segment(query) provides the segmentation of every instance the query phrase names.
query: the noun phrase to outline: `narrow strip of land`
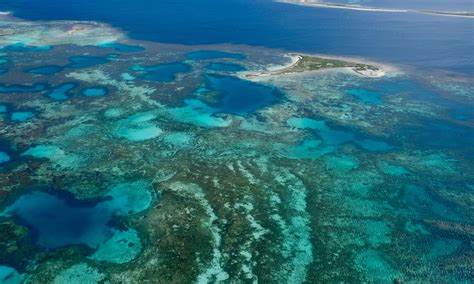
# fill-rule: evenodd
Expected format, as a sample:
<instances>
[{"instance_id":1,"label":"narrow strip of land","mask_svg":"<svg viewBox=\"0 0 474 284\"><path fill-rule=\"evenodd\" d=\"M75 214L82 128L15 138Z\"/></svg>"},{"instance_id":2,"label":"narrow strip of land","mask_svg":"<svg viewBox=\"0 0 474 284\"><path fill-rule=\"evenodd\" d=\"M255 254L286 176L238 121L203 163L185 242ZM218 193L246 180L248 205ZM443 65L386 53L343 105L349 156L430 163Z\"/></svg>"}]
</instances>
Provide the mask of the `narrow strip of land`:
<instances>
[{"instance_id":1,"label":"narrow strip of land","mask_svg":"<svg viewBox=\"0 0 474 284\"><path fill-rule=\"evenodd\" d=\"M442 11L422 10L404 9L398 9L370 7L357 5L335 3L314 1L308 0L275 0L279 2L300 5L312 7L323 8L338 9L342 9L362 11L382 12L395 13L410 13L427 14L437 16L448 16L452 17L473 18L474 20L474 12L466 12L462 11L458 12Z\"/></svg>"},{"instance_id":2,"label":"narrow strip of land","mask_svg":"<svg viewBox=\"0 0 474 284\"><path fill-rule=\"evenodd\" d=\"M291 63L282 66L271 68L265 71L245 72L241 73L242 77L249 79L270 76L291 74L338 68L348 68L359 75L366 77L381 77L385 75L385 71L380 67L370 64L353 62L351 61L333 58L326 58L317 56L297 54L287 54L291 59Z\"/></svg>"}]
</instances>

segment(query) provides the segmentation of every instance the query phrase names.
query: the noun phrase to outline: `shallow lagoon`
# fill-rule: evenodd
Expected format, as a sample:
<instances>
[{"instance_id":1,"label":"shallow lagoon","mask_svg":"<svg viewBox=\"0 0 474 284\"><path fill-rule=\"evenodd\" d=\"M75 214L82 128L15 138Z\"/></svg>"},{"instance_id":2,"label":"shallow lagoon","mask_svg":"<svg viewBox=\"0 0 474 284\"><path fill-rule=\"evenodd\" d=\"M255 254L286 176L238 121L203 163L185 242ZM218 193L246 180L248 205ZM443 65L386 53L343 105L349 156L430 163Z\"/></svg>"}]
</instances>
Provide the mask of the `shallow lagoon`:
<instances>
[{"instance_id":1,"label":"shallow lagoon","mask_svg":"<svg viewBox=\"0 0 474 284\"><path fill-rule=\"evenodd\" d=\"M152 121L158 117L152 113L137 113L125 119L118 121L114 131L114 133L117 137L124 138L131 141L142 141L152 139L157 137L161 135L162 131L157 124Z\"/></svg>"},{"instance_id":2,"label":"shallow lagoon","mask_svg":"<svg viewBox=\"0 0 474 284\"><path fill-rule=\"evenodd\" d=\"M5 163L9 161L10 160L10 156L8 155L9 154L3 151L0 151L0 164L3 163Z\"/></svg>"},{"instance_id":3,"label":"shallow lagoon","mask_svg":"<svg viewBox=\"0 0 474 284\"><path fill-rule=\"evenodd\" d=\"M15 112L12 112L11 116L11 120L13 121L17 121L21 122L26 121L31 119L36 115L32 112L28 111L19 111Z\"/></svg>"},{"instance_id":4,"label":"shallow lagoon","mask_svg":"<svg viewBox=\"0 0 474 284\"><path fill-rule=\"evenodd\" d=\"M108 92L107 88L103 87L93 87L91 88L87 88L82 91L82 93L84 96L91 97L99 97L107 95Z\"/></svg>"},{"instance_id":5,"label":"shallow lagoon","mask_svg":"<svg viewBox=\"0 0 474 284\"><path fill-rule=\"evenodd\" d=\"M57 86L53 88L49 91L47 92L47 96L54 100L60 101L65 100L66 100L71 96L71 92L74 88L78 86L78 84L74 83L64 83L62 84Z\"/></svg>"},{"instance_id":6,"label":"shallow lagoon","mask_svg":"<svg viewBox=\"0 0 474 284\"><path fill-rule=\"evenodd\" d=\"M327 125L326 121L322 120L316 120L308 118L297 118L293 117L286 122L291 126L300 129L305 129L312 130L320 138L323 145L331 145L336 146L348 143L354 143L365 150L373 152L385 152L393 149L394 147L382 141L371 138L364 137L357 133L350 131L352 130L331 127Z\"/></svg>"},{"instance_id":7,"label":"shallow lagoon","mask_svg":"<svg viewBox=\"0 0 474 284\"><path fill-rule=\"evenodd\" d=\"M469 101L457 91L441 91L431 82L408 75L376 79L362 78L348 73L326 72L251 81L236 77L233 70L208 70L210 64L236 64L258 70L286 62L280 51L244 47L201 47L203 52L196 52L195 47L171 46L140 42L145 50L130 52L128 48L138 42L102 46L64 47L69 53L58 52L60 47L34 53L38 61L50 59L47 64L58 65L78 56L87 58L73 61L61 72L54 75L33 76L22 71L31 67L31 61L18 56L12 71L21 71L16 83L1 82L4 92L0 97L5 108L1 121L9 147L1 148L11 159L0 172L1 210L11 215L0 220L0 256L7 261L5 271L26 275L38 283L48 278L60 281L143 281L143 275L151 275L161 282L233 280L237 281L302 282L312 280L323 282L391 282L398 278L408 282L427 278L440 282L472 278L463 255L471 251L468 212L474 177L468 154L473 152L468 142L452 143L461 136L470 137L472 120L452 120L452 111L469 106ZM41 114L25 123L6 122L12 112L33 110ZM345 92L352 89L375 92L379 97L359 91L359 98ZM25 254L35 265L34 271L20 261ZM40 184L56 190L36 190L30 186ZM30 215L27 208L42 210L46 214ZM83 91L92 88L96 98L84 96ZM72 219L82 221L75 227L67 226ZM467 86L454 81L458 89L469 90ZM107 49L113 49L115 56L105 55ZM154 80L142 80L148 73ZM443 139L435 140L436 130Z\"/></svg>"}]
</instances>

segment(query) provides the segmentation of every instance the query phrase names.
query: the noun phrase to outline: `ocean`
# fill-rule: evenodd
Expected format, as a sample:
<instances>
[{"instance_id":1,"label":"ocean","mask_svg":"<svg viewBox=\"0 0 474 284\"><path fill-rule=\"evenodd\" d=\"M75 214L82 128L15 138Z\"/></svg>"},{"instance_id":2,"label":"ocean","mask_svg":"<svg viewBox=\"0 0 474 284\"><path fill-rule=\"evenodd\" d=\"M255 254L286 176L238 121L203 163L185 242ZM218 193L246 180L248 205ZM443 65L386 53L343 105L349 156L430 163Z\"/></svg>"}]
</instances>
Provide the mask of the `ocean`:
<instances>
[{"instance_id":1,"label":"ocean","mask_svg":"<svg viewBox=\"0 0 474 284\"><path fill-rule=\"evenodd\" d=\"M264 0L111 1L2 0L0 10L12 13L0 16L0 283L139 283L144 282L173 283L258 282L269 283L400 283L405 282L470 283L474 277L472 269L474 217L474 18L406 12L391 12L307 7ZM473 12L470 1L423 1L341 1L337 3L394 9Z\"/></svg>"},{"instance_id":2,"label":"ocean","mask_svg":"<svg viewBox=\"0 0 474 284\"><path fill-rule=\"evenodd\" d=\"M312 9L301 6L279 3L268 0L257 0L253 1L239 0L218 1L212 0L195 1L174 0L152 1L145 0L131 1L95 1L79 0L71 2L50 0L46 1L22 0L18 1L7 0L0 2L0 10L13 11L17 17L33 20L81 20L105 22L124 30L134 39L191 45L228 43L270 47L292 51L363 57L394 63L425 68L439 68L473 74L474 57L472 53L474 49L474 22L469 19L405 13L386 13L355 11L339 9ZM470 4L466 3L460 7L466 8Z\"/></svg>"}]
</instances>

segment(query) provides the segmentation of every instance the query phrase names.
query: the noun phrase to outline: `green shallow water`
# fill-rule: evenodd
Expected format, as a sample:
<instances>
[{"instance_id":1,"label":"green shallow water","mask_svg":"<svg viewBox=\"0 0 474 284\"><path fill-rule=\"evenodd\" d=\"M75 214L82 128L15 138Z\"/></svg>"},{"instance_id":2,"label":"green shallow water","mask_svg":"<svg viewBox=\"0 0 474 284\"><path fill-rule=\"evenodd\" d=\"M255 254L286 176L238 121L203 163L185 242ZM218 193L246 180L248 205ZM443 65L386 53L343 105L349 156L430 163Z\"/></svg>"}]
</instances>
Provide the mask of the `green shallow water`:
<instances>
[{"instance_id":1,"label":"green shallow water","mask_svg":"<svg viewBox=\"0 0 474 284\"><path fill-rule=\"evenodd\" d=\"M474 166L473 120L465 115L457 119L454 114L472 104L472 80L435 75L410 73L379 78L366 78L338 71L261 78L252 82L234 72L264 68L286 61L279 51L258 48L205 46L201 49L144 42L123 43L106 41L95 45L27 48L39 62L49 62L38 66L17 53L25 52L25 45L3 48L9 59L15 57L16 65L8 68L21 74L15 80L0 78L0 124L3 133L0 142L0 282L18 283L27 276L30 282L84 283L156 280L163 283L176 282L254 281L284 283L325 282L371 282L390 283L398 279L404 282L466 282L473 278L469 260L472 253ZM105 55L111 48L116 56ZM33 215L31 207L43 214Z\"/></svg>"}]
</instances>

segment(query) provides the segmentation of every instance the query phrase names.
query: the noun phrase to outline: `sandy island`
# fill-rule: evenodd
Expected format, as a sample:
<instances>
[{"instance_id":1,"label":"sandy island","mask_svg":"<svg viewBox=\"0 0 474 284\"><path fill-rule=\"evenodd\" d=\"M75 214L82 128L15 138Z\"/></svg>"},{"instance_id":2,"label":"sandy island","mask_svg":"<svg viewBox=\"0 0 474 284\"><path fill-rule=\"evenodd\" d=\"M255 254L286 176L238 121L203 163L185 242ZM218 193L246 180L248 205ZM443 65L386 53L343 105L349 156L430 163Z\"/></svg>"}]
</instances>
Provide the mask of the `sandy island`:
<instances>
[{"instance_id":1,"label":"sandy island","mask_svg":"<svg viewBox=\"0 0 474 284\"><path fill-rule=\"evenodd\" d=\"M285 55L291 59L290 63L280 66L270 67L262 71L245 71L240 73L239 76L246 79L255 79L265 77L280 75L288 75L292 74L312 72L320 70L344 69L363 77L376 78L381 77L386 75L386 69L394 70L394 68L386 67L382 68L379 64L375 65L370 63L364 63L356 62L350 59L331 57L325 57L310 55L290 53Z\"/></svg>"}]
</instances>

